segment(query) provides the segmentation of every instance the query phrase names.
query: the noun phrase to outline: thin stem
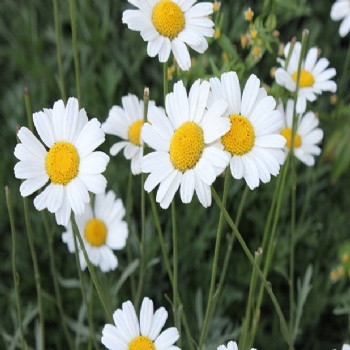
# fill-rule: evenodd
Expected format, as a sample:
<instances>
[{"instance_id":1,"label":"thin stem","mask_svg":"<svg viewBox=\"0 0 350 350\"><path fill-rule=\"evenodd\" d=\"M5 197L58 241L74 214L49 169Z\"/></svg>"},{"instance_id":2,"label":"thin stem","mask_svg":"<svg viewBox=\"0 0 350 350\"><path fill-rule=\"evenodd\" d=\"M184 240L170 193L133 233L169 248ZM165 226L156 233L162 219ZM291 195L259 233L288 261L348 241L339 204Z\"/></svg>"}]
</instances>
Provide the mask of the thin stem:
<instances>
[{"instance_id":1,"label":"thin stem","mask_svg":"<svg viewBox=\"0 0 350 350\"><path fill-rule=\"evenodd\" d=\"M75 256L76 262L79 278L81 293L83 300L83 302L86 308L88 322L89 328L89 345L90 343L91 338L95 344L95 342L96 342L94 330L92 314L89 311L89 304L86 295L84 277L81 268L79 256L79 251L77 241L77 237L74 233L73 238L74 238Z\"/></svg>"},{"instance_id":2,"label":"thin stem","mask_svg":"<svg viewBox=\"0 0 350 350\"><path fill-rule=\"evenodd\" d=\"M293 345L290 336L288 327L285 319L279 304L275 296L269 283L260 269L256 261L250 252L243 238L227 211L225 207L221 201L213 186L212 188L212 193L213 197L224 216L227 222L233 231L236 237L249 260L253 266L256 270L266 290L269 295L278 315L280 322L282 334L284 338L289 345L290 349L293 349Z\"/></svg>"},{"instance_id":3,"label":"thin stem","mask_svg":"<svg viewBox=\"0 0 350 350\"><path fill-rule=\"evenodd\" d=\"M298 117L296 111L296 107L300 85L300 80L302 65L303 60L306 52L307 42L308 37L309 33L307 29L303 31L301 46L301 51L298 64L296 84L295 96L293 108L293 121L292 126L291 145L290 149L291 159L292 176L291 199L291 240L290 245L289 284L290 294L289 292L290 300L290 312L289 316L290 334L294 333L293 329L294 325L294 264L295 242L295 238L296 208L296 196L297 178L294 155L294 141L296 134L298 123Z\"/></svg>"},{"instance_id":4,"label":"thin stem","mask_svg":"<svg viewBox=\"0 0 350 350\"><path fill-rule=\"evenodd\" d=\"M342 97L344 89L346 85L346 79L349 79L349 75L347 74L342 74L341 79L339 85L339 96ZM345 60L342 72L344 73L349 71L350 57L350 40L349 43Z\"/></svg>"},{"instance_id":5,"label":"thin stem","mask_svg":"<svg viewBox=\"0 0 350 350\"><path fill-rule=\"evenodd\" d=\"M158 234L160 244L166 268L171 285L173 286L174 280L170 261L165 244L163 234L160 223L155 200L152 192L148 194L151 204L155 224ZM186 335L189 341L188 344L190 350L194 350L193 340L187 320L186 315L184 310L182 310L181 315L182 323L184 327ZM177 301L178 305L183 305L178 291L177 292Z\"/></svg>"},{"instance_id":6,"label":"thin stem","mask_svg":"<svg viewBox=\"0 0 350 350\"><path fill-rule=\"evenodd\" d=\"M96 275L95 270L89 259L86 249L79 230L78 228L73 214L72 213L71 218L72 227L74 235L78 238L79 245L83 253L89 271L100 300L104 308L108 321L113 324L112 312L111 311L109 305L98 280Z\"/></svg>"},{"instance_id":7,"label":"thin stem","mask_svg":"<svg viewBox=\"0 0 350 350\"><path fill-rule=\"evenodd\" d=\"M61 324L63 331L65 337L69 347L69 349L73 350L74 348L73 342L65 321L66 317L63 308L62 300L59 286L58 281L54 255L53 244L53 235L48 222L46 212L42 210L42 214L47 241L48 245L50 264L51 273L53 281L54 288L55 298L56 303L60 317Z\"/></svg>"},{"instance_id":8,"label":"thin stem","mask_svg":"<svg viewBox=\"0 0 350 350\"><path fill-rule=\"evenodd\" d=\"M168 73L167 75L168 67L168 61L165 61L163 65L163 87L164 103L165 106L165 99L168 92Z\"/></svg>"},{"instance_id":9,"label":"thin stem","mask_svg":"<svg viewBox=\"0 0 350 350\"><path fill-rule=\"evenodd\" d=\"M16 232L12 205L10 193L9 189L6 185L5 190L6 200L10 222L11 229L12 243L12 268L14 284L16 300L16 305L18 321L18 325L20 334L21 345L22 349L27 349L27 345L25 341L22 320L22 314L20 298L19 287L19 275L17 271L16 264Z\"/></svg>"},{"instance_id":10,"label":"thin stem","mask_svg":"<svg viewBox=\"0 0 350 350\"><path fill-rule=\"evenodd\" d=\"M220 212L218 225L216 235L216 239L212 269L210 286L207 305L206 312L204 320L200 337L198 349L201 350L207 336L208 327L211 320L214 302L214 295L217 273L217 268L220 250L221 239L222 235L223 225L224 220L222 211ZM226 204L227 197L229 182L231 176L230 171L227 170L225 176L223 195L222 202L225 207Z\"/></svg>"},{"instance_id":11,"label":"thin stem","mask_svg":"<svg viewBox=\"0 0 350 350\"><path fill-rule=\"evenodd\" d=\"M59 76L59 86L61 94L61 96L64 102L66 102L66 93L65 88L63 71L62 56L61 42L60 31L60 24L58 14L58 0L53 0L54 14L55 36L56 45L57 53L57 60Z\"/></svg>"},{"instance_id":12,"label":"thin stem","mask_svg":"<svg viewBox=\"0 0 350 350\"><path fill-rule=\"evenodd\" d=\"M145 175L142 171L140 176L141 184L141 237L139 246L140 248L140 273L138 283L137 291L135 301L135 308L138 309L141 298L142 289L143 287L145 267L145 193L144 189ZM143 100L144 104L143 113L143 120L145 124L147 117L148 110L149 94L149 89L146 87L144 90L144 95Z\"/></svg>"},{"instance_id":13,"label":"thin stem","mask_svg":"<svg viewBox=\"0 0 350 350\"><path fill-rule=\"evenodd\" d=\"M36 285L37 297L39 312L40 333L41 337L41 348L45 350L45 336L44 317L42 301L42 295L40 278L40 274L36 252L34 243L32 227L30 221L29 215L28 198L23 198L24 209L25 221L30 249L33 263L35 278Z\"/></svg>"},{"instance_id":14,"label":"thin stem","mask_svg":"<svg viewBox=\"0 0 350 350\"><path fill-rule=\"evenodd\" d=\"M80 80L80 73L79 58L78 54L77 35L77 26L75 10L75 0L70 0L70 16L71 20L72 38L73 51L75 70L76 81L77 97L80 105L82 105L81 95Z\"/></svg>"},{"instance_id":15,"label":"thin stem","mask_svg":"<svg viewBox=\"0 0 350 350\"><path fill-rule=\"evenodd\" d=\"M133 176L131 172L129 172L128 179L127 191L126 212L126 220L128 224L129 230L131 229L131 217L133 198L132 194L132 190ZM132 300L135 300L136 296L136 285L135 278L134 274L131 274L130 279L130 284L131 290ZM132 255L130 242L132 240L128 239L127 250L126 249L127 253L128 264L130 265L132 261Z\"/></svg>"},{"instance_id":16,"label":"thin stem","mask_svg":"<svg viewBox=\"0 0 350 350\"><path fill-rule=\"evenodd\" d=\"M177 233L176 210L175 200L173 200L171 204L172 223L172 227L173 249L173 301L174 321L175 327L179 328L178 327L178 313L177 315L178 309L178 302L177 304L178 298L177 299L178 291L178 252Z\"/></svg>"}]
</instances>

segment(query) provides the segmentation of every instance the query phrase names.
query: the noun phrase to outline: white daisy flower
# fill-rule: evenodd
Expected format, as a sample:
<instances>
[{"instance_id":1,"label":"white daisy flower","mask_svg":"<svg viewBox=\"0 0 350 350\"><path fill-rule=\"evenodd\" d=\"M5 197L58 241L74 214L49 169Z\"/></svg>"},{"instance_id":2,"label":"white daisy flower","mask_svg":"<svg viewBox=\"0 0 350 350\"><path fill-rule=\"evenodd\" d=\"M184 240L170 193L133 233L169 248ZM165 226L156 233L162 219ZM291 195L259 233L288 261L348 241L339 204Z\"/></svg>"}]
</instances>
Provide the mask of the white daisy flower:
<instances>
[{"instance_id":1,"label":"white daisy flower","mask_svg":"<svg viewBox=\"0 0 350 350\"><path fill-rule=\"evenodd\" d=\"M294 139L293 153L300 161L309 166L313 166L315 163L315 157L321 153L321 148L317 145L323 140L323 133L322 129L318 128L319 121L316 117L314 113L310 111L304 115L298 114L297 124L298 123ZM288 99L285 112L282 103L279 104L278 108L284 116L284 123L280 133L286 138L287 142L285 148L286 153L288 153L291 146L292 132L293 114L294 100Z\"/></svg>"},{"instance_id":2,"label":"white daisy flower","mask_svg":"<svg viewBox=\"0 0 350 350\"><path fill-rule=\"evenodd\" d=\"M139 320L138 319L134 307L130 301L124 302L121 309L117 309L113 314L113 318L115 325L107 324L103 327L101 343L108 349L113 350L149 349L158 350L180 350L177 346L173 345L178 340L179 336L178 330L174 327L168 328L162 332L161 331L166 321L168 314L164 307L159 308L154 313L153 302L149 298L145 297L142 302Z\"/></svg>"},{"instance_id":3,"label":"white daisy flower","mask_svg":"<svg viewBox=\"0 0 350 350\"><path fill-rule=\"evenodd\" d=\"M213 3L207 2L203 2L196 4L197 0L127 0L139 10L126 10L123 14L122 21L128 25L129 29L139 31L144 41L148 41L147 48L147 52L150 57L159 56L159 61L164 62L168 61L171 50L182 70L188 70L191 65L191 59L186 44L199 53L204 53L209 46L205 38L214 36L213 21L207 17L213 13Z\"/></svg>"},{"instance_id":4,"label":"white daisy flower","mask_svg":"<svg viewBox=\"0 0 350 350\"><path fill-rule=\"evenodd\" d=\"M124 248L126 244L126 240L128 236L128 230L127 223L122 219L125 215L125 209L121 200L117 198L113 191L109 191L108 193L95 196L94 208L89 204L86 205L83 215L75 215L75 219L91 264L101 267L102 272L107 272L116 269L118 265L118 261L112 250L119 250ZM74 234L70 220L62 237L63 242L67 244L68 248L71 253L75 252ZM81 269L84 270L87 265L84 255L79 247L79 257Z\"/></svg>"},{"instance_id":5,"label":"white daisy flower","mask_svg":"<svg viewBox=\"0 0 350 350\"><path fill-rule=\"evenodd\" d=\"M210 144L215 141L229 130L230 124L227 118L221 118L227 107L226 101L221 100L214 104L207 111L206 106L210 88L210 84L205 81L201 84L198 79L192 86L188 96L182 81L177 82L174 86L174 92L166 95L166 110L168 119L163 111L156 107L151 107L149 111L149 124L144 125L141 136L146 143L156 151L145 155L141 162L141 170L146 173L150 173L144 185L145 191L150 192L160 183L156 198L162 208L168 208L179 186L182 203L189 203L195 191L201 204L205 207L211 206L211 192L210 187L218 175L222 173L228 164L230 157L222 150Z\"/></svg>"},{"instance_id":6,"label":"white daisy flower","mask_svg":"<svg viewBox=\"0 0 350 350\"><path fill-rule=\"evenodd\" d=\"M89 121L84 109L79 109L78 100L74 98L69 98L66 107L61 99L55 103L52 109L46 109L33 115L34 125L44 145L38 140L28 128L21 127L17 135L21 143L17 144L14 154L20 160L15 166L14 171L17 178L25 180L20 187L20 192L23 197L30 195L42 187L49 181L49 185L34 199L34 204L37 210L42 210L46 208L55 215L57 223L61 225L67 225L72 210L77 215L83 214L85 206L90 200L88 191L96 194L105 192L106 180L101 173L105 171L109 158L105 153L93 151L105 141L105 135L100 126L100 122L95 118Z\"/></svg>"},{"instance_id":7,"label":"white daisy flower","mask_svg":"<svg viewBox=\"0 0 350 350\"><path fill-rule=\"evenodd\" d=\"M238 350L238 346L237 346L236 342L231 341L226 345L228 346L222 345L221 345L216 349L219 350ZM255 350L257 349L252 348L251 350Z\"/></svg>"},{"instance_id":8,"label":"white daisy flower","mask_svg":"<svg viewBox=\"0 0 350 350\"><path fill-rule=\"evenodd\" d=\"M259 184L259 180L267 184L271 179L271 174L277 176L281 166L285 159L283 148L286 141L279 133L281 127L283 122L280 112L275 109L276 103L273 97L267 95L266 90L260 87L260 81L255 75L251 75L246 84L242 96L238 78L235 72L222 73L221 80L214 78L210 79L212 94L209 104L223 98L228 102L228 107L226 110L225 115L230 122L230 129L225 135L221 137L221 142L226 153L230 158L230 168L232 175L235 179L239 179L244 178L250 189L256 188Z\"/></svg>"},{"instance_id":9,"label":"white daisy flower","mask_svg":"<svg viewBox=\"0 0 350 350\"><path fill-rule=\"evenodd\" d=\"M140 140L140 135L143 124L144 104L143 100L139 100L136 95L130 94L127 96L122 97L122 107L118 106L113 106L110 110L106 122L102 124L102 128L106 134L109 134L117 136L125 140L125 141L118 142L113 145L110 150L110 154L114 156L124 149L124 155L126 159L131 160L131 168L132 174L136 175L141 173L140 165L140 161L143 155L143 146L141 138ZM149 101L149 107L155 105L154 101Z\"/></svg>"},{"instance_id":10,"label":"white daisy flower","mask_svg":"<svg viewBox=\"0 0 350 350\"><path fill-rule=\"evenodd\" d=\"M332 6L330 16L332 20L337 21L342 20L339 30L339 33L341 37L345 37L350 31L350 1L348 0L336 0Z\"/></svg>"},{"instance_id":11,"label":"white daisy flower","mask_svg":"<svg viewBox=\"0 0 350 350\"><path fill-rule=\"evenodd\" d=\"M325 58L317 59L318 55L318 51L317 47L311 48L302 62L296 110L299 113L303 113L306 109L306 101L312 102L316 100L316 95L320 94L324 91L336 92L337 86L335 82L330 80L332 78L336 75L336 70L333 68L327 68L330 62ZM301 52L301 42L296 42L289 61L287 69L285 67L285 60L279 59L278 60L281 64L282 68L278 68L275 73L276 80L277 84L284 86L288 91L295 92L296 88L297 70ZM284 54L287 58L290 47L290 42L285 47Z\"/></svg>"}]
</instances>

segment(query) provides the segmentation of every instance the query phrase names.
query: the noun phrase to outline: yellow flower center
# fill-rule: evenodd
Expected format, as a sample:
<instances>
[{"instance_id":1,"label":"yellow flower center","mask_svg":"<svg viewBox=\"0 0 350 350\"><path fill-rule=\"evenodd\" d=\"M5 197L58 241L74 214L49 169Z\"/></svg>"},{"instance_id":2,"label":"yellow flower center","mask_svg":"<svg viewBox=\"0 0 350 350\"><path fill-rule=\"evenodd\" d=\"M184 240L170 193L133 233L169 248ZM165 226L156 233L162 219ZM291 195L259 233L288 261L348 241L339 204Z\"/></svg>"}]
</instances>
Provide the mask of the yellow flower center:
<instances>
[{"instance_id":1,"label":"yellow flower center","mask_svg":"<svg viewBox=\"0 0 350 350\"><path fill-rule=\"evenodd\" d=\"M74 145L68 142L62 141L54 144L49 151L46 157L45 165L47 173L52 183L57 184L63 185L67 185L71 180L77 176L79 169L79 163L80 161L78 153Z\"/></svg>"},{"instance_id":2,"label":"yellow flower center","mask_svg":"<svg viewBox=\"0 0 350 350\"><path fill-rule=\"evenodd\" d=\"M221 139L225 149L233 155L237 155L241 156L249 152L253 148L255 139L255 135L253 127L249 120L245 117L240 115L232 115L229 117L231 124L231 128Z\"/></svg>"},{"instance_id":3,"label":"yellow flower center","mask_svg":"<svg viewBox=\"0 0 350 350\"><path fill-rule=\"evenodd\" d=\"M105 244L107 234L107 230L106 226L103 221L100 220L96 218L93 218L88 221L85 227L85 231L84 232L85 238L91 246L98 247L99 247Z\"/></svg>"},{"instance_id":4,"label":"yellow flower center","mask_svg":"<svg viewBox=\"0 0 350 350\"><path fill-rule=\"evenodd\" d=\"M167 37L171 40L175 38L185 27L185 19L184 14L179 6L171 0L160 0L154 7L152 13L152 22L157 31L163 36Z\"/></svg>"},{"instance_id":5,"label":"yellow flower center","mask_svg":"<svg viewBox=\"0 0 350 350\"><path fill-rule=\"evenodd\" d=\"M170 148L170 157L171 161L175 168L182 172L191 169L196 165L200 158L202 154L204 147L204 138L203 131L199 125L193 122L186 122L179 127L175 132L171 141Z\"/></svg>"},{"instance_id":6,"label":"yellow flower center","mask_svg":"<svg viewBox=\"0 0 350 350\"><path fill-rule=\"evenodd\" d=\"M131 341L128 347L128 350L155 350L155 348L154 344L152 340L146 336L138 336Z\"/></svg>"},{"instance_id":7,"label":"yellow flower center","mask_svg":"<svg viewBox=\"0 0 350 350\"><path fill-rule=\"evenodd\" d=\"M314 85L315 81L315 80L312 74L308 71L304 69L301 69L300 76L300 81L299 85L301 88L306 87L310 87ZM297 78L297 71L295 71L292 76L293 81L296 82Z\"/></svg>"},{"instance_id":8,"label":"yellow flower center","mask_svg":"<svg viewBox=\"0 0 350 350\"><path fill-rule=\"evenodd\" d=\"M287 141L286 146L287 147L290 149L291 148L292 130L291 128L285 128L281 131L281 135L285 137ZM294 143L293 148L297 148L301 146L301 138L299 134L297 132L294 137Z\"/></svg>"},{"instance_id":9,"label":"yellow flower center","mask_svg":"<svg viewBox=\"0 0 350 350\"><path fill-rule=\"evenodd\" d=\"M128 138L130 142L138 146L140 146L140 139L141 129L144 123L142 119L131 124L131 125L128 130Z\"/></svg>"}]
</instances>

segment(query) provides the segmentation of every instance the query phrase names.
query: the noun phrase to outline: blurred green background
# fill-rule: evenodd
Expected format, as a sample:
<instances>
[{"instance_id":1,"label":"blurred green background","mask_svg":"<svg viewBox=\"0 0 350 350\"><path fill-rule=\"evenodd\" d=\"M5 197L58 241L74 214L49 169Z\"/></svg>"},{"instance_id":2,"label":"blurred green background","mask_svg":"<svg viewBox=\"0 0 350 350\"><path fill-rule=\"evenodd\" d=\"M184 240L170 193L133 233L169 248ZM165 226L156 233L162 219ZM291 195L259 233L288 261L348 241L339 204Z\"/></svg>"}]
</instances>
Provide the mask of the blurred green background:
<instances>
[{"instance_id":1,"label":"blurred green background","mask_svg":"<svg viewBox=\"0 0 350 350\"><path fill-rule=\"evenodd\" d=\"M338 34L339 23L332 22L329 15L333 1L277 0L275 4L278 38L271 39L271 53L266 51L260 59L252 62L249 51L241 48L240 39L249 27L242 14L250 6L257 17L268 7L269 1L221 1L221 38L210 40L210 48L202 57L191 51L196 62L190 74L178 72L187 82L232 69L238 70L243 79L253 72L266 84L273 85L270 69L277 65L278 40L285 43L295 36L300 40L303 28L310 30L309 46L317 46L337 71L336 82L341 86L336 103L330 104L330 93L324 93L313 105L314 111L318 113L325 136L323 144L325 151L314 168L308 169L298 163L297 237L295 279L303 279L309 265L313 267L312 288L304 307L296 349L321 350L340 349L344 341L350 342L349 322L350 299L348 267L345 263L345 275L333 284L330 278L331 271L342 264L341 257L349 250L350 172L350 101L349 70L343 70L349 44L349 35L341 40ZM16 162L13 152L16 142L16 125L27 125L23 89L28 88L32 111L50 108L61 97L58 81L53 2L37 0L0 0L0 147L1 151L0 172L0 232L2 239L0 246L0 321L0 349L15 349L18 332L11 264L11 235L3 187L9 185L16 219L17 239L17 262L26 338L29 345L35 348L35 331L37 316L35 282L24 222L22 200L19 194L20 181L14 178L13 168ZM120 105L122 96L132 92L142 97L144 86L150 86L151 98L162 104L162 67L157 60L147 57L145 44L138 33L130 31L121 21L122 12L131 6L125 0L76 0L76 6L82 99L79 104L86 109L89 116L104 122L112 105ZM215 205L205 211L195 199L189 206L178 206L179 226L179 272L180 290L194 336L199 334L208 291L218 212ZM230 339L238 339L241 322L244 315L251 267L237 243L231 257L229 272L208 338L207 349L213 349ZM63 228L55 226L54 218L50 217L55 236L54 245L57 268L60 274L64 307L69 319L69 326L78 348L84 349L86 322L79 289L76 284L77 274L74 256L69 254L60 237ZM31 196L29 200L44 293L44 300L47 349L62 349L66 344L58 323L41 215L34 210ZM151 210L147 209L146 260L149 264L143 295L151 297L158 306L164 305L170 310L164 295L171 296L171 289L158 245ZM285 314L288 318L288 284L285 277L288 272L290 205L289 192L284 196L276 243L276 253L269 279ZM262 186L249 194L240 229L252 252L258 248L262 240L261 236L275 185L275 178L270 184ZM65 88L68 96L76 96L76 87L68 0L63 0L58 3ZM286 349L275 310L266 296L261 311L259 330L254 345L257 349ZM120 268L105 276L99 275L114 308L120 307L121 302L131 298L129 279L116 294L116 285L128 265L125 252L119 252ZM111 160L106 172L108 184L125 202L129 165L121 154ZM138 258L138 250L133 235L139 234L140 222L139 198L141 189L139 176L133 179L134 186L129 245L134 257ZM231 181L228 210L235 217L244 183ZM106 320L96 296L94 307L96 332L100 332ZM160 211L169 250L171 246L169 212ZM114 139L108 135L102 149L107 152ZM215 186L219 192L223 183L220 179ZM222 59L224 50L230 59Z\"/></svg>"}]
</instances>

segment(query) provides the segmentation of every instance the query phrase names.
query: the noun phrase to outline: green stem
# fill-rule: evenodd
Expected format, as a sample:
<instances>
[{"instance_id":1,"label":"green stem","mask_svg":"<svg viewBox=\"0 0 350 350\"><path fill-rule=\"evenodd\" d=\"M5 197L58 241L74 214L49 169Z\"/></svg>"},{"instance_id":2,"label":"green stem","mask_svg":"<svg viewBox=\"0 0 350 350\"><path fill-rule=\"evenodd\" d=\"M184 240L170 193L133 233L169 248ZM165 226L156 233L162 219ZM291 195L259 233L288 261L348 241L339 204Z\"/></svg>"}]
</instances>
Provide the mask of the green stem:
<instances>
[{"instance_id":1,"label":"green stem","mask_svg":"<svg viewBox=\"0 0 350 350\"><path fill-rule=\"evenodd\" d=\"M76 223L73 212L71 215L72 230L73 229L74 236L78 238L79 245L83 253L90 275L92 279L100 300L104 308L108 321L112 324L114 324L111 310L110 309L109 304L103 292L99 282L96 275L94 267L91 263L88 256L86 249L79 230Z\"/></svg>"},{"instance_id":2,"label":"green stem","mask_svg":"<svg viewBox=\"0 0 350 350\"><path fill-rule=\"evenodd\" d=\"M45 336L44 317L42 299L42 295L40 278L40 274L39 270L37 257L34 243L32 227L30 221L29 214L28 199L23 197L24 210L25 220L29 244L32 258L34 270L36 287L39 312L40 333L41 337L41 349L45 349Z\"/></svg>"},{"instance_id":3,"label":"green stem","mask_svg":"<svg viewBox=\"0 0 350 350\"><path fill-rule=\"evenodd\" d=\"M53 235L48 222L46 212L42 210L42 214L44 225L45 231L48 244L49 257L50 261L50 267L53 281L55 297L56 305L57 306L64 335L68 344L69 349L73 350L74 348L73 342L65 321L66 319L65 314L63 308L62 300L59 286L58 281L58 275L56 270L54 250L53 249Z\"/></svg>"},{"instance_id":4,"label":"green stem","mask_svg":"<svg viewBox=\"0 0 350 350\"><path fill-rule=\"evenodd\" d=\"M249 260L253 266L256 270L266 290L269 295L278 315L280 322L282 334L284 338L289 345L290 349L293 349L293 345L290 336L288 327L285 319L279 304L275 296L269 283L260 269L256 261L250 252L243 238L237 228L220 199L215 190L212 186L212 193L213 197L224 216L227 222L233 231L235 235L246 255Z\"/></svg>"},{"instance_id":5,"label":"green stem","mask_svg":"<svg viewBox=\"0 0 350 350\"><path fill-rule=\"evenodd\" d=\"M339 97L342 97L344 89L345 88L347 79L349 79L349 75L347 74L342 74L341 79L339 85ZM349 43L345 60L342 72L344 73L349 71L350 57L350 40ZM347 100L349 98L348 94L347 96Z\"/></svg>"},{"instance_id":6,"label":"green stem","mask_svg":"<svg viewBox=\"0 0 350 350\"><path fill-rule=\"evenodd\" d=\"M126 220L128 224L129 230L130 231L132 227L131 222L132 203L133 203L132 191L133 175L130 170L128 177L127 193L126 210ZM131 274L130 279L130 284L131 290L132 300L135 300L136 296L136 285L135 278L134 274ZM131 241L129 236L127 248L127 254L128 264L130 265L132 261ZM130 237L131 231L129 234Z\"/></svg>"},{"instance_id":7,"label":"green stem","mask_svg":"<svg viewBox=\"0 0 350 350\"><path fill-rule=\"evenodd\" d=\"M142 171L141 174L141 238L139 248L140 246L140 274L138 284L137 292L135 302L135 308L138 309L141 298L142 289L143 287L145 267L145 215L146 217L145 210L145 193L144 189L145 175ZM146 87L144 90L143 103L144 101L143 116L143 122L145 123L147 120L148 107L149 99L149 89Z\"/></svg>"},{"instance_id":8,"label":"green stem","mask_svg":"<svg viewBox=\"0 0 350 350\"><path fill-rule=\"evenodd\" d=\"M176 210L175 200L173 200L171 204L172 226L173 249L173 302L174 322L175 326L179 329L178 324L178 305L177 300L178 302L177 294L178 296L178 250L177 233Z\"/></svg>"},{"instance_id":9,"label":"green stem","mask_svg":"<svg viewBox=\"0 0 350 350\"><path fill-rule=\"evenodd\" d=\"M164 104L165 107L165 99L168 92L168 76L167 71L168 73L168 61L165 61L163 65L163 86Z\"/></svg>"},{"instance_id":10,"label":"green stem","mask_svg":"<svg viewBox=\"0 0 350 350\"><path fill-rule=\"evenodd\" d=\"M96 342L94 330L92 314L90 314L89 309L89 304L86 295L84 277L81 268L79 256L79 251L77 241L77 237L75 233L73 236L74 240L75 254L76 263L79 277L80 287L84 305L85 305L86 309L89 328L89 345L91 340L91 338L94 343Z\"/></svg>"},{"instance_id":11,"label":"green stem","mask_svg":"<svg viewBox=\"0 0 350 350\"><path fill-rule=\"evenodd\" d=\"M269 241L265 259L263 273L266 279L270 268L272 259L274 251L274 240L276 232L278 222L280 215L280 210L283 196L284 192L284 188L286 177L288 171L289 161L290 157L288 156L285 163L282 167L280 176L278 178L275 194L277 194L276 199L276 203L274 206L272 202L270 209L270 213L274 212L274 215L271 230L267 231L265 228L264 235L270 232L269 237ZM251 337L250 335L251 342L254 340L258 322L264 291L264 287L265 286L261 285L259 291L252 324ZM265 249L265 244L263 242L263 253Z\"/></svg>"},{"instance_id":12,"label":"green stem","mask_svg":"<svg viewBox=\"0 0 350 350\"><path fill-rule=\"evenodd\" d=\"M12 205L10 193L9 189L6 185L5 190L6 200L10 222L11 229L12 243L12 268L14 284L16 300L16 305L18 321L18 325L20 334L21 345L22 349L27 349L27 345L25 341L23 328L22 317L22 313L20 300L19 285L19 275L16 268L16 232Z\"/></svg>"},{"instance_id":13,"label":"green stem","mask_svg":"<svg viewBox=\"0 0 350 350\"><path fill-rule=\"evenodd\" d=\"M63 71L62 56L61 42L60 33L60 24L58 14L58 0L53 0L54 14L55 35L57 54L57 60L59 76L59 86L62 98L65 104L66 100L66 95L65 88Z\"/></svg>"},{"instance_id":14,"label":"green stem","mask_svg":"<svg viewBox=\"0 0 350 350\"><path fill-rule=\"evenodd\" d=\"M73 51L75 70L77 96L80 106L82 103L81 97L82 99L80 84L80 75L79 58L78 54L77 35L77 26L75 10L75 0L69 0L70 4L70 16L71 20L72 38Z\"/></svg>"},{"instance_id":15,"label":"green stem","mask_svg":"<svg viewBox=\"0 0 350 350\"><path fill-rule=\"evenodd\" d=\"M205 341L207 334L208 328L212 317L215 295L214 297L215 286L217 274L217 268L220 250L221 239L222 235L223 225L224 220L222 211L220 212L218 225L216 235L216 239L214 255L212 266L211 280L205 317L204 320L200 337L198 349L201 350ZM225 207L226 204L229 182L231 176L230 171L227 170L225 176L223 195L222 203Z\"/></svg>"},{"instance_id":16,"label":"green stem","mask_svg":"<svg viewBox=\"0 0 350 350\"><path fill-rule=\"evenodd\" d=\"M174 281L173 274L170 261L165 244L163 234L160 223L159 217L155 200L152 192L148 194L151 204L155 224L158 234L160 244L168 276L172 286L174 285ZM193 342L193 338L191 334L186 315L184 310L182 310L181 315L182 323L184 327L186 335L189 341L188 344L190 350L194 350ZM182 305L182 301L177 290L177 301L178 305Z\"/></svg>"},{"instance_id":17,"label":"green stem","mask_svg":"<svg viewBox=\"0 0 350 350\"><path fill-rule=\"evenodd\" d=\"M298 123L298 117L296 111L296 107L300 85L300 81L302 65L303 60L306 52L307 42L308 37L309 33L307 29L303 31L301 46L301 51L298 64L295 95L293 110L293 121L292 126L291 145L290 149L291 159L292 176L291 199L291 231L290 254L289 276L290 298L290 312L289 316L290 334L294 333L293 329L294 325L294 264L295 242L295 238L296 208L296 197L297 177L295 165L294 152L294 140L296 135Z\"/></svg>"}]
</instances>

